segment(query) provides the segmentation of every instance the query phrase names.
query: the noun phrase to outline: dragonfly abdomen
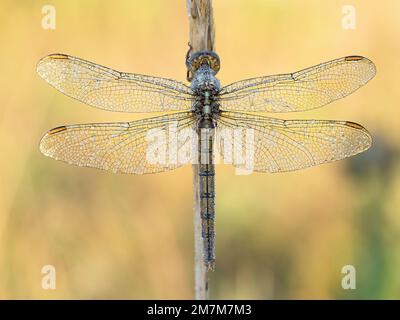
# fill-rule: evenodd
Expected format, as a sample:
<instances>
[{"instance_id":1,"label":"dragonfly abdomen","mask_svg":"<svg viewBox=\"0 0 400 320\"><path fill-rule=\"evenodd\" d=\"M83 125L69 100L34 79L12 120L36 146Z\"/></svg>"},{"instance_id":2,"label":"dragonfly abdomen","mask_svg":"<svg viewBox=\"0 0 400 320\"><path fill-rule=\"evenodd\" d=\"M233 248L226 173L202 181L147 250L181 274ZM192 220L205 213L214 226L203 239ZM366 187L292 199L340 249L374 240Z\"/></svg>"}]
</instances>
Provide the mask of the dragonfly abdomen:
<instances>
[{"instance_id":1,"label":"dragonfly abdomen","mask_svg":"<svg viewBox=\"0 0 400 320\"><path fill-rule=\"evenodd\" d=\"M200 211L202 226L203 250L203 257L206 267L210 270L214 270L215 258L215 233L214 229L215 217L215 173L214 164L213 145L214 141L215 127L211 119L202 119L199 124L199 191Z\"/></svg>"}]
</instances>

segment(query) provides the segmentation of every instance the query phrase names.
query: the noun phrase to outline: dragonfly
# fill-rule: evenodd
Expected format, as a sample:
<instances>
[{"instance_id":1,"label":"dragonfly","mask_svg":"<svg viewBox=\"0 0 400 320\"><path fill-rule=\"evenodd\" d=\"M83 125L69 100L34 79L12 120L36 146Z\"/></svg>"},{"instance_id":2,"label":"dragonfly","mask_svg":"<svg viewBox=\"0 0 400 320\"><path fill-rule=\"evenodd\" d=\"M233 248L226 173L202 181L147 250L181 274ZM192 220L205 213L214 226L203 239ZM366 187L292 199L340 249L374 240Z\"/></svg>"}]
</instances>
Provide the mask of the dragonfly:
<instances>
[{"instance_id":1,"label":"dragonfly","mask_svg":"<svg viewBox=\"0 0 400 320\"><path fill-rule=\"evenodd\" d=\"M195 160L198 170L200 213L202 225L203 257L204 266L213 271L215 264L215 167L217 156L216 146L220 147L218 154L222 158L229 158L227 162L240 169L248 169L248 164L224 151L236 149L238 144L244 153L248 152L252 171L256 172L269 173L292 171L338 160L361 153L371 147L372 139L370 133L362 126L354 122L334 120L286 120L264 116L258 113L279 113L304 111L321 107L350 94L371 80L377 72L373 62L362 56L347 56L291 73L251 78L222 86L216 76L220 68L220 59L214 51L199 51L190 54L186 61L190 84L159 77L121 72L67 54L51 54L40 60L37 66L37 72L45 81L64 94L96 108L117 112L143 113L164 112L162 115L129 122L79 124L59 126L47 132L40 141L40 151L46 156L82 167L89 167L127 174L149 174L173 170ZM229 138L217 139L223 132L246 132L246 144L238 133ZM193 155L186 157L191 161L176 161L177 154L194 150ZM149 133L160 137L155 148L153 142ZM155 156L149 158L149 149L156 149ZM189 140L187 132L195 132ZM174 136L187 137L182 139L173 139Z\"/></svg>"}]
</instances>

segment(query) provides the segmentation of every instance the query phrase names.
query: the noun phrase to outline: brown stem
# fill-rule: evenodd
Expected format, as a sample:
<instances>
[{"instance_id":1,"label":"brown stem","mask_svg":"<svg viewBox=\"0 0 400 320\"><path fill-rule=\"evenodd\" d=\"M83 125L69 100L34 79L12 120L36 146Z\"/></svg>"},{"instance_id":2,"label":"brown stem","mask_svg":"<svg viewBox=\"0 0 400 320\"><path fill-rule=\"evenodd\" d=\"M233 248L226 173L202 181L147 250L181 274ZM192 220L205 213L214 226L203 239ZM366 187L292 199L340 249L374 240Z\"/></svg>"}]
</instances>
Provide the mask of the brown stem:
<instances>
[{"instance_id":1,"label":"brown stem","mask_svg":"<svg viewBox=\"0 0 400 320\"><path fill-rule=\"evenodd\" d=\"M212 0L187 0L187 9L189 21L189 33L190 39L189 43L193 52L206 50L213 51L214 47L215 30L214 26L212 4ZM199 169L197 164L193 164L193 181L194 203L194 218L195 254L194 261L195 265L194 269L195 275L195 298L198 300L204 300L208 299L208 282L207 269L203 262L203 251L201 225L199 199L199 184L198 173Z\"/></svg>"}]
</instances>

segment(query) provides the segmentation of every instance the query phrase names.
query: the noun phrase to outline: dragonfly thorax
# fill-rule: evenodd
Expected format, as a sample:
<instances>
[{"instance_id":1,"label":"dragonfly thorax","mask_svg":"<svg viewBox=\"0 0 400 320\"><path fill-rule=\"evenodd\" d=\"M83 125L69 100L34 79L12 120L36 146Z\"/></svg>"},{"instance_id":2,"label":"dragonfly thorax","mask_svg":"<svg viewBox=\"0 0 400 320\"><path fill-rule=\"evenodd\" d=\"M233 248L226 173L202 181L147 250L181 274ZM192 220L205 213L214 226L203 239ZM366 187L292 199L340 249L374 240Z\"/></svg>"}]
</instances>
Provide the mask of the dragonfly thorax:
<instances>
[{"instance_id":1,"label":"dragonfly thorax","mask_svg":"<svg viewBox=\"0 0 400 320\"><path fill-rule=\"evenodd\" d=\"M207 62L198 68L194 73L191 88L196 96L197 98L193 108L194 113L200 118L206 118L210 119L219 114L219 104L215 101L217 100L217 96L220 90L220 84L219 80L215 76L215 72Z\"/></svg>"},{"instance_id":2,"label":"dragonfly thorax","mask_svg":"<svg viewBox=\"0 0 400 320\"><path fill-rule=\"evenodd\" d=\"M215 76L215 71L207 65L202 65L195 73L191 84L191 88L196 95L204 95L204 92L209 92L214 95L215 95L219 92L221 87L219 80Z\"/></svg>"},{"instance_id":3,"label":"dragonfly thorax","mask_svg":"<svg viewBox=\"0 0 400 320\"><path fill-rule=\"evenodd\" d=\"M219 105L215 100L215 98L209 93L211 92L206 91L205 93L204 91L204 96L198 100L193 104L192 111L197 117L198 119L205 118L215 118L220 114L220 110Z\"/></svg>"}]
</instances>

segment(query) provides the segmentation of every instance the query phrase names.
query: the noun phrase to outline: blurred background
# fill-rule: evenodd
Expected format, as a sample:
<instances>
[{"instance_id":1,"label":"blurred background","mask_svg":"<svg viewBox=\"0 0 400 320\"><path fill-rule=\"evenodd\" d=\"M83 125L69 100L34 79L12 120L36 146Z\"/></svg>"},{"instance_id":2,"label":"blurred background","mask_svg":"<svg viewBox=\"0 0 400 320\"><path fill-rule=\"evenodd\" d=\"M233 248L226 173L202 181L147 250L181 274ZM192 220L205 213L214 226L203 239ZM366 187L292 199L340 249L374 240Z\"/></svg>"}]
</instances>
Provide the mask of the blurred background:
<instances>
[{"instance_id":1,"label":"blurred background","mask_svg":"<svg viewBox=\"0 0 400 320\"><path fill-rule=\"evenodd\" d=\"M184 57L188 48L188 23L185 0L51 1L20 1L2 0L0 4L0 124L0 299L79 299L83 298L186 299L193 297L193 228L191 166L167 173L143 176L116 175L93 169L75 167L44 157L38 150L39 139L49 129L64 124L134 120L148 116L106 112L86 106L56 91L39 78L35 71L37 60L50 53L68 53L118 70L160 76L185 81ZM223 61L219 77L223 84L255 76L291 72L346 55L363 55L375 62L378 74L369 84L350 96L318 110L293 115L287 114L273 116L289 118L342 119L361 123L373 134L375 144L368 152L347 160L291 173L236 176L232 167L221 165L217 167L216 190L216 270L210 278L211 298L273 299L400 298L400 117L398 76L400 72L400 2L395 0L363 1L215 0L214 7L216 30L216 50ZM356 290L342 290L342 268L352 264L357 270ZM43 265L54 265L57 273L56 290L42 290ZM49 4L56 8L56 29L47 31L42 26L42 7ZM343 29L343 5L352 5L356 10L356 29Z\"/></svg>"}]
</instances>

